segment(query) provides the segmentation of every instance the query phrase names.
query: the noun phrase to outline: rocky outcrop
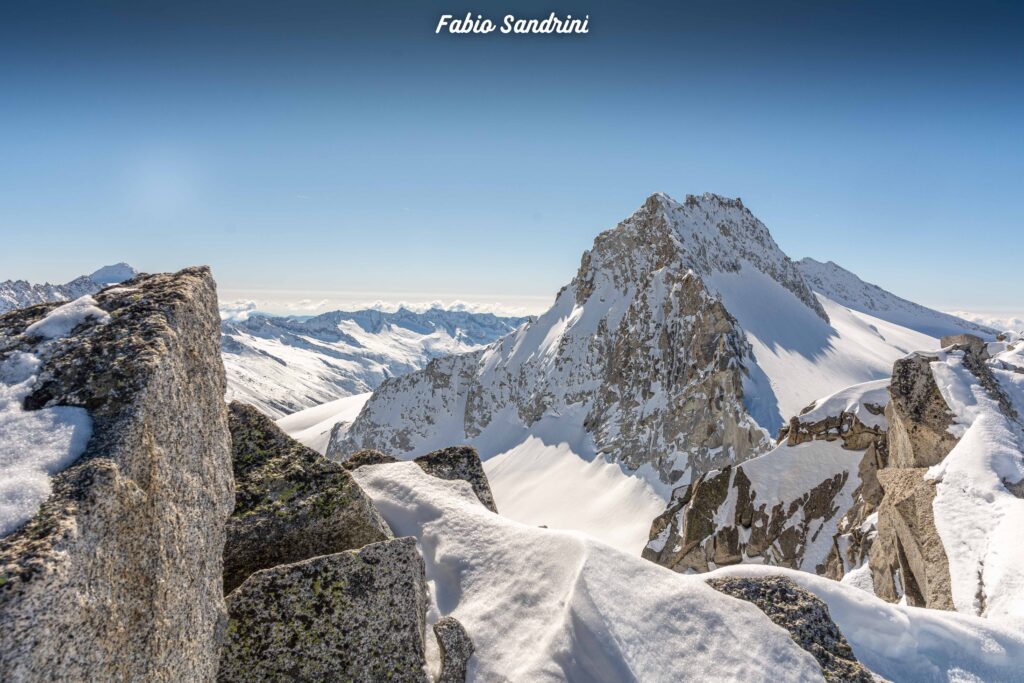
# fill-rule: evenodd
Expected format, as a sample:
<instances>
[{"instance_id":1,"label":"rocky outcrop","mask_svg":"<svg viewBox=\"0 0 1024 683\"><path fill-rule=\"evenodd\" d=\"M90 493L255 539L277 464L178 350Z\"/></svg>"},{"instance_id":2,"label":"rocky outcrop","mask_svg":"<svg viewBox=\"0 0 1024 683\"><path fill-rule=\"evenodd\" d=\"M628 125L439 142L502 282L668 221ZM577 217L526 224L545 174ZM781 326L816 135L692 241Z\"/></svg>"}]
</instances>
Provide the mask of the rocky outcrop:
<instances>
[{"instance_id":1,"label":"rocky outcrop","mask_svg":"<svg viewBox=\"0 0 1024 683\"><path fill-rule=\"evenodd\" d=\"M462 480L468 482L483 505L493 512L498 512L488 480L484 472L479 456L474 447L462 445L438 450L413 460L427 473L438 478L449 480Z\"/></svg>"},{"instance_id":2,"label":"rocky outcrop","mask_svg":"<svg viewBox=\"0 0 1024 683\"><path fill-rule=\"evenodd\" d=\"M7 681L50 680L210 680L217 669L218 639L226 618L222 590L221 554L224 546L224 522L232 510L233 496L224 373L218 353L219 321L214 283L207 268L192 268L173 274L139 276L121 286L95 293L96 306L106 313L105 321L75 325L68 333L48 341L25 330L55 307L43 304L0 316L0 359L17 352L34 354L41 360L33 390L23 402L27 411L64 405L84 408L92 419L92 437L80 458L52 479L52 494L27 524L0 541L0 679Z\"/></svg>"},{"instance_id":3,"label":"rocky outcrop","mask_svg":"<svg viewBox=\"0 0 1024 683\"><path fill-rule=\"evenodd\" d=\"M875 679L869 671L858 662L849 644L831 617L826 604L810 592L801 588L787 578L776 576L765 576L756 578L736 577L710 579L707 583L714 588L733 597L753 603L776 624L787 630L798 645L815 657L821 667L825 681L872 683Z\"/></svg>"},{"instance_id":4,"label":"rocky outcrop","mask_svg":"<svg viewBox=\"0 0 1024 683\"><path fill-rule=\"evenodd\" d=\"M887 408L887 417L890 423L889 444L891 466L901 468L929 467L941 461L956 443L957 439L949 429L953 422L953 416L941 394L932 373L930 365L938 356L930 353L915 353L897 361L894 365L890 388L892 399Z\"/></svg>"},{"instance_id":5,"label":"rocky outcrop","mask_svg":"<svg viewBox=\"0 0 1024 683\"><path fill-rule=\"evenodd\" d=\"M667 510L653 522L649 541L642 556L677 571L705 571L720 566L750 561L824 573L838 523L862 490L878 484L871 474L885 454L884 386L876 382L863 385L858 391L818 406L812 405L801 416L793 417L780 435L781 445L767 454L738 465L704 475L692 484L675 490Z\"/></svg>"},{"instance_id":6,"label":"rocky outcrop","mask_svg":"<svg viewBox=\"0 0 1024 683\"><path fill-rule=\"evenodd\" d=\"M251 682L272 680L425 682L425 615L427 595L424 565L413 538L399 538L368 545L361 549L328 555L258 571L228 596L229 621L218 676L221 682Z\"/></svg>"},{"instance_id":7,"label":"rocky outcrop","mask_svg":"<svg viewBox=\"0 0 1024 683\"><path fill-rule=\"evenodd\" d=\"M942 338L943 352L913 354L895 363L891 389L892 400L886 412L892 425L889 441L889 466L877 474L884 495L877 511L877 533L869 554L874 593L890 601L905 599L909 605L985 614L987 582L1006 582L1006 571L985 566L986 551L975 558L970 543L956 538L963 536L984 547L979 535L990 532L984 524L1005 524L1006 511L985 513L984 507L1005 505L1004 511L1015 509L1002 498L1013 500L1012 481L1005 491L985 491L985 476L998 481L999 472L984 473L1001 457L1020 458L1020 443L1012 447L1014 430L1021 429L1015 404L993 372L1007 372L1003 360L989 358L988 345L978 337L966 334ZM974 445L960 452L959 459L979 458L975 465L952 465L958 472L950 476L947 460L975 418L992 425L1004 420L1007 438L986 444L978 454ZM936 372L942 372L945 384L960 384L960 388L946 387L955 405L965 400L984 413L986 404L994 407L983 419L963 414L955 416L936 380ZM945 489L945 507L954 506L956 519L947 516L945 530L937 522L939 488L947 477L952 484ZM959 585L973 585L957 599L952 568L955 563L962 574ZM976 519L965 519L964 510L981 516ZM1007 456L997 455L1009 448Z\"/></svg>"},{"instance_id":8,"label":"rocky outcrop","mask_svg":"<svg viewBox=\"0 0 1024 683\"><path fill-rule=\"evenodd\" d=\"M885 599L896 602L905 595L909 605L952 609L948 559L935 526L932 507L935 496L935 483L925 479L928 468L942 461L959 440L951 430L954 418L935 380L931 365L939 360L938 354L917 352L895 362L890 387L891 400L885 411L891 427L888 439L889 466L877 474L884 495L878 508L877 533L868 548L874 593ZM960 339L946 339L952 343L965 342L963 348L977 354L984 348L984 342L970 335L960 335Z\"/></svg>"},{"instance_id":9,"label":"rocky outcrop","mask_svg":"<svg viewBox=\"0 0 1024 683\"><path fill-rule=\"evenodd\" d=\"M363 449L340 461L341 465L346 469L350 471L357 469L362 466L367 465L386 464L399 462L396 458L392 457L373 449Z\"/></svg>"},{"instance_id":10,"label":"rocky outcrop","mask_svg":"<svg viewBox=\"0 0 1024 683\"><path fill-rule=\"evenodd\" d=\"M461 445L437 450L413 460L428 474L445 480L462 480L469 483L480 502L491 511L497 513L497 509L490 486L477 451L471 446ZM351 471L365 465L385 464L399 462L397 459L372 449L363 449L342 460L341 465Z\"/></svg>"},{"instance_id":11,"label":"rocky outcrop","mask_svg":"<svg viewBox=\"0 0 1024 683\"><path fill-rule=\"evenodd\" d=\"M441 671L435 683L464 683L466 679L467 665L474 652L474 645L466 630L458 620L451 616L447 616L442 618L432 627L437 640L441 656Z\"/></svg>"},{"instance_id":12,"label":"rocky outcrop","mask_svg":"<svg viewBox=\"0 0 1024 683\"><path fill-rule=\"evenodd\" d=\"M870 546L870 563L875 594L894 603L905 596L909 605L941 609L953 609L948 559L943 544L935 526L933 503L935 496L935 482L924 479L928 468L889 468L878 472L884 495L878 511L878 536Z\"/></svg>"},{"instance_id":13,"label":"rocky outcrop","mask_svg":"<svg viewBox=\"0 0 1024 683\"><path fill-rule=\"evenodd\" d=\"M227 538L224 550L224 591L228 594L257 570L356 548L393 537L390 530L368 498L344 468L297 442L280 430L271 419L252 406L233 401L228 409L236 490L236 507L227 525Z\"/></svg>"}]
</instances>

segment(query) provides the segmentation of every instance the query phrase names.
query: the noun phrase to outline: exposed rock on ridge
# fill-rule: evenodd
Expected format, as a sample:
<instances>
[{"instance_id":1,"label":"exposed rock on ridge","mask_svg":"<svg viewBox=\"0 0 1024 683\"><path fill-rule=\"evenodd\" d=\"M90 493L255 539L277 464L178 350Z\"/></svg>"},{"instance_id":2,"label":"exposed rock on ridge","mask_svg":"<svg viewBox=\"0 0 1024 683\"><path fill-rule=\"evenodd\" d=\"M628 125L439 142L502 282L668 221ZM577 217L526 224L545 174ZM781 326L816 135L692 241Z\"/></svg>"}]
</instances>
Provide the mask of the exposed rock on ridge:
<instances>
[{"instance_id":1,"label":"exposed rock on ridge","mask_svg":"<svg viewBox=\"0 0 1024 683\"><path fill-rule=\"evenodd\" d=\"M361 549L313 558L256 572L227 597L230 617L218 678L222 682L284 680L388 681L425 683L425 618L427 591L423 562L413 538L399 538L368 545Z\"/></svg>"},{"instance_id":2,"label":"exposed rock on ridge","mask_svg":"<svg viewBox=\"0 0 1024 683\"><path fill-rule=\"evenodd\" d=\"M782 443L769 453L749 461L704 475L691 485L677 488L665 513L654 520L644 557L678 571L705 571L720 566L752 561L822 573L839 519L847 511L868 478L858 478L858 473L876 463L885 454L884 386L877 382L809 407L805 415L792 418L779 436Z\"/></svg>"},{"instance_id":3,"label":"exposed rock on ridge","mask_svg":"<svg viewBox=\"0 0 1024 683\"><path fill-rule=\"evenodd\" d=\"M826 604L816 596L798 586L787 578L775 576L753 578L721 578L708 580L709 585L726 594L753 603L775 623L788 631L795 642L815 657L822 668L822 673L826 681L872 683L876 678L858 662L849 644L831 617Z\"/></svg>"},{"instance_id":4,"label":"exposed rock on ridge","mask_svg":"<svg viewBox=\"0 0 1024 683\"><path fill-rule=\"evenodd\" d=\"M371 502L345 469L288 437L267 417L251 406L233 401L229 408L237 505L227 525L227 540L224 552L224 591L229 593L255 571L316 556L335 553L391 538L391 532Z\"/></svg>"},{"instance_id":5,"label":"exposed rock on ridge","mask_svg":"<svg viewBox=\"0 0 1024 683\"><path fill-rule=\"evenodd\" d=\"M214 283L207 268L190 268L175 274L141 276L95 295L98 306L111 316L106 324L80 325L67 337L43 343L23 332L55 306L41 305L0 316L0 358L16 350L33 352L43 360L34 391L25 402L26 410L58 405L87 408L94 424L87 450L76 463L54 477L52 496L27 525L0 542L0 680L209 680L216 674L219 634L226 616L222 594L221 562L225 521L233 506L229 435L223 394L226 381L218 353L219 320Z\"/></svg>"}]
</instances>

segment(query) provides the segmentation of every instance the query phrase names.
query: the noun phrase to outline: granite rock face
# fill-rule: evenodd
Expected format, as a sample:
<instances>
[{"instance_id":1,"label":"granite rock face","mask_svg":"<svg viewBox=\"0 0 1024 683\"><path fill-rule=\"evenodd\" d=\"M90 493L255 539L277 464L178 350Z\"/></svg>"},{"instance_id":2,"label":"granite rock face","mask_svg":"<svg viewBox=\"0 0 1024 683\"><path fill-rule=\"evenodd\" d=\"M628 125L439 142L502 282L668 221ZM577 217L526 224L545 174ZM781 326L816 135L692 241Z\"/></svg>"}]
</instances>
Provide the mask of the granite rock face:
<instances>
[{"instance_id":1,"label":"granite rock face","mask_svg":"<svg viewBox=\"0 0 1024 683\"><path fill-rule=\"evenodd\" d=\"M361 549L323 556L256 572L227 597L230 620L217 679L223 682L288 681L385 681L425 683L425 614L427 598L424 564L413 538L399 538L368 545Z\"/></svg>"},{"instance_id":2,"label":"granite rock face","mask_svg":"<svg viewBox=\"0 0 1024 683\"><path fill-rule=\"evenodd\" d=\"M391 538L392 534L372 503L344 468L299 443L280 430L271 419L252 406L234 401L228 408L236 492L236 507L227 524L227 539L224 551L224 591L228 594L255 571L316 556L335 553Z\"/></svg>"},{"instance_id":3,"label":"granite rock face","mask_svg":"<svg viewBox=\"0 0 1024 683\"><path fill-rule=\"evenodd\" d=\"M878 511L878 534L870 548L870 563L875 594L894 603L905 596L909 605L949 610L954 609L951 590L948 556L935 526L933 503L936 494L935 482L924 479L928 468L888 468L878 472L884 495Z\"/></svg>"},{"instance_id":4,"label":"granite rock face","mask_svg":"<svg viewBox=\"0 0 1024 683\"><path fill-rule=\"evenodd\" d=\"M956 443L957 439L949 430L953 417L935 381L929 364L936 359L935 354L915 353L894 363L890 392L892 399L887 408L887 417L890 423L889 442L890 466L903 468L926 467L937 464L946 456Z\"/></svg>"},{"instance_id":5,"label":"granite rock face","mask_svg":"<svg viewBox=\"0 0 1024 683\"><path fill-rule=\"evenodd\" d=\"M463 445L441 449L420 457L414 460L426 473L441 479L467 481L472 487L474 492L483 505L493 512L498 512L489 483L475 448Z\"/></svg>"},{"instance_id":6,"label":"granite rock face","mask_svg":"<svg viewBox=\"0 0 1024 683\"><path fill-rule=\"evenodd\" d=\"M460 622L453 617L447 616L442 618L432 627L437 640L441 654L442 666L441 671L436 683L465 683L468 663L475 649L472 640Z\"/></svg>"},{"instance_id":7,"label":"granite rock face","mask_svg":"<svg viewBox=\"0 0 1024 683\"><path fill-rule=\"evenodd\" d=\"M143 275L94 295L98 306L110 315L105 323L78 325L66 337L45 341L24 332L55 306L42 304L0 316L0 358L17 351L34 353L42 361L33 392L23 401L26 410L55 406L77 406L87 410L93 422L92 436L81 458L53 478L53 492L33 520L0 541L0 679L7 681L56 680L127 680L172 681L212 679L217 670L218 640L226 619L222 590L223 525L234 504L223 368L219 355L219 320L215 287L208 268L190 268L174 274Z\"/></svg>"},{"instance_id":8,"label":"granite rock face","mask_svg":"<svg viewBox=\"0 0 1024 683\"><path fill-rule=\"evenodd\" d=\"M775 623L788 631L795 642L802 648L814 656L822 668L822 673L826 681L872 683L875 679L867 669L858 662L849 644L829 614L827 605L813 594L801 588L787 578L775 576L765 576L754 578L721 578L708 580L708 584L723 593L753 603Z\"/></svg>"}]
</instances>

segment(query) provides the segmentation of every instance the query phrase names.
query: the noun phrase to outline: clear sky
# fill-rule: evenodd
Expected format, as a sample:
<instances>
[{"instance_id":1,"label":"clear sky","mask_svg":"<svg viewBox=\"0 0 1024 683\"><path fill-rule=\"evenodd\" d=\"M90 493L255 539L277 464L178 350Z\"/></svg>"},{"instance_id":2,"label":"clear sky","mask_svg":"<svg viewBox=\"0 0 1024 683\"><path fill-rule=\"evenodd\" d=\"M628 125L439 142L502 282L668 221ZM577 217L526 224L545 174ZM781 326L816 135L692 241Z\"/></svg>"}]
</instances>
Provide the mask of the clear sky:
<instances>
[{"instance_id":1,"label":"clear sky","mask_svg":"<svg viewBox=\"0 0 1024 683\"><path fill-rule=\"evenodd\" d=\"M0 278L61 281L121 259L149 272L210 263L226 296L289 300L457 299L542 308L572 276L595 235L628 215L654 190L676 196L707 191L742 197L790 256L830 259L903 296L940 308L1021 311L1024 305L1024 11L1022 3L877 1L873 0L605 2L381 1L7 2L0 7ZM471 10L499 19L502 15L590 14L588 36L436 36L437 17Z\"/></svg>"}]
</instances>

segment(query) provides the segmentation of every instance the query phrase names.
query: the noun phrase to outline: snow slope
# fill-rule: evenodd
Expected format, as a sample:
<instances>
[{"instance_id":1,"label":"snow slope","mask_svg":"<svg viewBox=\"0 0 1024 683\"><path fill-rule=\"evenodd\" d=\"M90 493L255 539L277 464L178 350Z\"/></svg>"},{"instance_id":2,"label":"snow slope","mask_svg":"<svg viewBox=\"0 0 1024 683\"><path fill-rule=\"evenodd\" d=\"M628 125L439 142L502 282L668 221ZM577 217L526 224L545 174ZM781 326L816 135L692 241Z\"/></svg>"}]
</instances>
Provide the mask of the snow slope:
<instances>
[{"instance_id":1,"label":"snow slope","mask_svg":"<svg viewBox=\"0 0 1024 683\"><path fill-rule=\"evenodd\" d=\"M958 611L1010 620L1024 627L1024 548L1020 537L1024 522L1024 414L1024 338L1010 343L989 344L995 355L987 364L1006 402L1000 406L999 398L985 388L965 365L964 351L940 352L931 365L932 374L956 420L949 430L961 438L942 462L929 469L928 478L938 481L934 503L935 523L948 558L953 601Z\"/></svg>"},{"instance_id":2,"label":"snow slope","mask_svg":"<svg viewBox=\"0 0 1024 683\"><path fill-rule=\"evenodd\" d=\"M611 463L599 456L588 460L573 450L567 442L549 445L531 435L521 444L491 458L484 465L498 509L503 515L526 524L584 532L609 545L637 556L647 542L651 520L663 510L666 501L643 478L630 476L619 464Z\"/></svg>"},{"instance_id":3,"label":"snow slope","mask_svg":"<svg viewBox=\"0 0 1024 683\"><path fill-rule=\"evenodd\" d=\"M362 467L353 473L397 536L416 536L423 554L432 595L428 623L450 614L464 625L476 646L467 677L468 681L553 681L590 682L721 680L744 681L821 681L817 663L754 606L716 592L696 577L677 574L576 533L527 526L487 511L476 499L466 482L441 480L427 475L413 463Z\"/></svg>"},{"instance_id":4,"label":"snow slope","mask_svg":"<svg viewBox=\"0 0 1024 683\"><path fill-rule=\"evenodd\" d=\"M747 565L726 568L703 576L680 575L577 533L527 526L493 514L480 505L466 482L433 479L412 463L361 467L353 473L397 535L416 536L425 560L431 595L428 623L450 614L464 625L477 647L468 670L468 681L767 681L822 680L816 662L752 605L711 590L703 581L707 576L782 574L822 598L862 663L891 681L1021 681L1024 662L1024 633L967 615L891 605L862 591L805 572Z\"/></svg>"},{"instance_id":5,"label":"snow slope","mask_svg":"<svg viewBox=\"0 0 1024 683\"><path fill-rule=\"evenodd\" d=\"M489 313L475 313L435 308L419 313L403 309L391 313L374 310L350 312L335 311L307 319L250 315L245 320L222 320L222 354L228 377L228 400L241 400L276 418L342 397L369 392L386 379L422 368L431 358L475 349L510 332L527 319L499 317Z\"/></svg>"},{"instance_id":6,"label":"snow slope","mask_svg":"<svg viewBox=\"0 0 1024 683\"><path fill-rule=\"evenodd\" d=\"M336 424L347 425L353 421L371 394L367 392L334 400L296 412L276 420L277 426L294 439L320 453L324 453L332 430Z\"/></svg>"},{"instance_id":7,"label":"snow slope","mask_svg":"<svg viewBox=\"0 0 1024 683\"><path fill-rule=\"evenodd\" d=\"M813 290L850 309L935 337L967 333L990 336L997 331L989 327L949 314L930 309L897 296L873 284L868 283L831 261L823 263L810 258L803 258L795 264Z\"/></svg>"},{"instance_id":8,"label":"snow slope","mask_svg":"<svg viewBox=\"0 0 1024 683\"><path fill-rule=\"evenodd\" d=\"M22 280L15 281L11 280L0 282L0 313L36 304L76 299L82 296L94 294L104 287L130 279L139 273L126 263L117 264L103 267L89 275L79 277L63 285L41 284L32 284Z\"/></svg>"}]
</instances>

